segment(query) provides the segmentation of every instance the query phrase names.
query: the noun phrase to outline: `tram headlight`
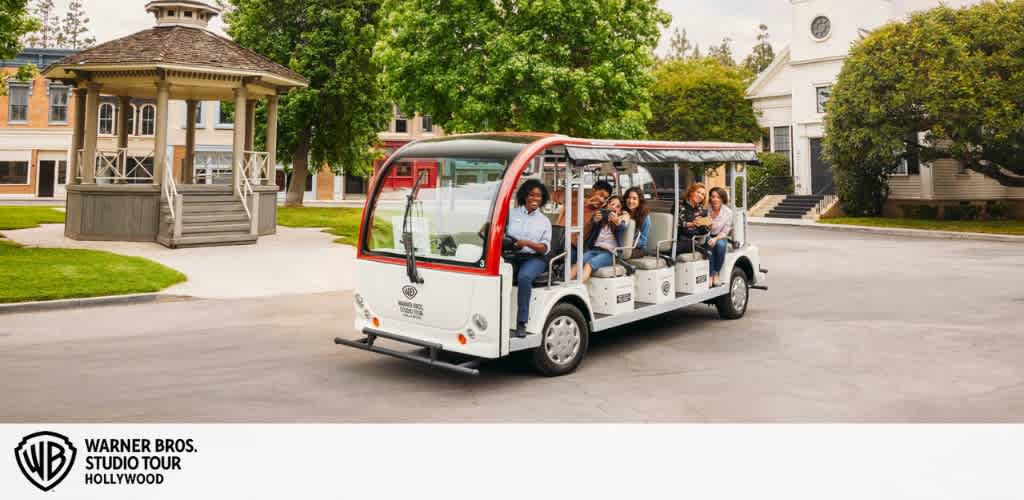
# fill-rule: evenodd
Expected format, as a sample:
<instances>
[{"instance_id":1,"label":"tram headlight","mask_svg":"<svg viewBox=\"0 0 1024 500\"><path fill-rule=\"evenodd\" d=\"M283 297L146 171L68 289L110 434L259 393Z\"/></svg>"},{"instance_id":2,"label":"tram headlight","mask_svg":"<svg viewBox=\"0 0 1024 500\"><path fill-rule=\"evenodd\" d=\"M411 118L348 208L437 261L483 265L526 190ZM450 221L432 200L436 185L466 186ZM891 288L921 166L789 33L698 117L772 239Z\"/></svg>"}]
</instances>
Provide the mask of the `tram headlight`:
<instances>
[{"instance_id":1,"label":"tram headlight","mask_svg":"<svg viewBox=\"0 0 1024 500\"><path fill-rule=\"evenodd\" d=\"M361 294L357 293L354 296L354 300L356 304L360 309L364 309L365 307L365 303L364 299Z\"/></svg>"},{"instance_id":2,"label":"tram headlight","mask_svg":"<svg viewBox=\"0 0 1024 500\"><path fill-rule=\"evenodd\" d=\"M487 329L488 324L486 319L480 313L475 313L472 318L473 323L479 330L484 331Z\"/></svg>"}]
</instances>

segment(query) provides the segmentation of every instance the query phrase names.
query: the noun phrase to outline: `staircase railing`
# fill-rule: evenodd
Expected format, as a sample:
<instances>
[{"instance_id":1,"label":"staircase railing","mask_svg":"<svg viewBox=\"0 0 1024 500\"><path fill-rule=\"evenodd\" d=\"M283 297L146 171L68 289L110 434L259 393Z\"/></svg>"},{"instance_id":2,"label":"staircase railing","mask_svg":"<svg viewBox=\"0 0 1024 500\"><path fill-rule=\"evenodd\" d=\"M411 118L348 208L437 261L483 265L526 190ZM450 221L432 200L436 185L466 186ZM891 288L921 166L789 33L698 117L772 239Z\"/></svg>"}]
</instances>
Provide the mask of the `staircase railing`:
<instances>
[{"instance_id":1,"label":"staircase railing","mask_svg":"<svg viewBox=\"0 0 1024 500\"><path fill-rule=\"evenodd\" d=\"M814 217L819 218L838 201L838 195L834 193L834 183L830 183L819 190L814 195L824 197L812 208L810 212Z\"/></svg>"},{"instance_id":2,"label":"staircase railing","mask_svg":"<svg viewBox=\"0 0 1024 500\"><path fill-rule=\"evenodd\" d=\"M183 200L181 195L177 188L174 178L171 157L167 156L165 162L162 191L163 189L163 195L167 202L173 227L172 232L174 239L180 238L182 233L183 205Z\"/></svg>"},{"instance_id":3,"label":"staircase railing","mask_svg":"<svg viewBox=\"0 0 1024 500\"><path fill-rule=\"evenodd\" d=\"M259 204L255 191L247 173L246 168L245 159L240 158L237 173L235 177L235 184L236 192L239 197L246 214L250 222L250 234L254 235L258 234L258 218Z\"/></svg>"}]
</instances>

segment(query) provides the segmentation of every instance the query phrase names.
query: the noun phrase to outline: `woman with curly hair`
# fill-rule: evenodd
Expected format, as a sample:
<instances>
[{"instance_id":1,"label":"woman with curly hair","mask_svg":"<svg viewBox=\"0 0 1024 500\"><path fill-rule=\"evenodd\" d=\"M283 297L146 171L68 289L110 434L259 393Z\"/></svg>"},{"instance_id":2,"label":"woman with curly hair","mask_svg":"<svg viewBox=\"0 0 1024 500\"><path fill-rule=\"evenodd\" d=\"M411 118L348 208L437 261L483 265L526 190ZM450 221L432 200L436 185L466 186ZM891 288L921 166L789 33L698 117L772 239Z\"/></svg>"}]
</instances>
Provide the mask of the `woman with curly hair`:
<instances>
[{"instance_id":1,"label":"woman with curly hair","mask_svg":"<svg viewBox=\"0 0 1024 500\"><path fill-rule=\"evenodd\" d=\"M550 249L552 230L551 222L539 209L549 201L549 192L542 182L536 179L529 179L523 183L516 193L517 206L510 209L508 224L506 235L515 241L514 246L517 252L513 265L515 271L517 288L517 326L513 335L519 338L527 337L525 326L529 318L529 306L534 280L546 270L546 262L544 257Z\"/></svg>"}]
</instances>

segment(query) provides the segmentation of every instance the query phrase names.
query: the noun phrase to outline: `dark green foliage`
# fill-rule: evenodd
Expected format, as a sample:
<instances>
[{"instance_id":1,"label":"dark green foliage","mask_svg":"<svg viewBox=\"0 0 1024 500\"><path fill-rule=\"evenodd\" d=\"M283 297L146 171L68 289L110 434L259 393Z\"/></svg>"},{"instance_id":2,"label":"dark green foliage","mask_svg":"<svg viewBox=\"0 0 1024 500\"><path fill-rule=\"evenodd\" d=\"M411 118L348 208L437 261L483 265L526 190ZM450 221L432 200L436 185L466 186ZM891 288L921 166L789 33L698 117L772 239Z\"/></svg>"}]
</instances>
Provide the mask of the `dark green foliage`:
<instances>
[{"instance_id":1,"label":"dark green foliage","mask_svg":"<svg viewBox=\"0 0 1024 500\"><path fill-rule=\"evenodd\" d=\"M934 220L938 218L938 209L936 206L920 204L922 205L902 205L901 209L904 218L915 219L921 219Z\"/></svg>"},{"instance_id":2,"label":"dark green foliage","mask_svg":"<svg viewBox=\"0 0 1024 500\"><path fill-rule=\"evenodd\" d=\"M594 137L642 137L649 114L650 69L654 61L653 50L660 38L660 27L668 23L669 15L658 8L655 0L608 1L518 0L483 1L471 0L388 0L383 10L387 13L383 39L378 47L377 60L384 69L384 80L402 109L431 115L449 133L487 130L544 131Z\"/></svg>"},{"instance_id":3,"label":"dark green foliage","mask_svg":"<svg viewBox=\"0 0 1024 500\"><path fill-rule=\"evenodd\" d=\"M791 175L789 161L786 155L769 152L763 152L758 154L759 159L763 165L756 167L749 167L747 171L748 182L750 187L748 195L749 199L748 205L753 206L765 196L772 194L791 194L794 188L793 179Z\"/></svg>"},{"instance_id":4,"label":"dark green foliage","mask_svg":"<svg viewBox=\"0 0 1024 500\"><path fill-rule=\"evenodd\" d=\"M20 51L22 46L20 40L22 36L39 28L39 22L30 15L27 8L27 0L0 0L0 59L11 59Z\"/></svg>"},{"instance_id":5,"label":"dark green foliage","mask_svg":"<svg viewBox=\"0 0 1024 500\"><path fill-rule=\"evenodd\" d=\"M1003 220L1012 219L1014 216L1014 205L1005 201L987 201L985 211L988 219L995 220Z\"/></svg>"},{"instance_id":6,"label":"dark green foliage","mask_svg":"<svg viewBox=\"0 0 1024 500\"><path fill-rule=\"evenodd\" d=\"M944 157L959 159L969 168L1011 186L1024 186L1024 75L1024 0L997 0L958 10L943 6L915 14L904 22L895 22L879 28L854 45L833 89L826 120L825 153L833 168L838 192L849 215L878 215L887 196L886 181L898 163L898 158L909 149L920 154L923 161ZM902 139L926 131L924 142L907 144Z\"/></svg>"},{"instance_id":7,"label":"dark green foliage","mask_svg":"<svg viewBox=\"0 0 1024 500\"><path fill-rule=\"evenodd\" d=\"M967 221L978 220L982 212L982 208L981 206L968 203L964 203L957 205L947 205L943 207L943 220L960 221Z\"/></svg>"},{"instance_id":8,"label":"dark green foliage","mask_svg":"<svg viewBox=\"0 0 1024 500\"><path fill-rule=\"evenodd\" d=\"M646 125L651 138L676 141L697 140L744 142L752 142L758 140L761 134L753 108L745 97L746 84L745 73L742 69L724 66L713 58L674 60L658 65L654 72L655 82L653 88L651 105L653 117Z\"/></svg>"},{"instance_id":9,"label":"dark green foliage","mask_svg":"<svg viewBox=\"0 0 1024 500\"><path fill-rule=\"evenodd\" d=\"M238 42L301 74L309 80L309 87L291 92L280 99L279 116L278 157L285 161L289 155L294 168L293 183L297 189L289 189L287 203L301 204L304 183L307 175L327 165L336 173L365 174L378 154L372 148L378 142L377 133L387 127L390 106L377 81L380 69L370 60L377 41L380 0L229 0L234 9L226 14L227 32Z\"/></svg>"}]
</instances>

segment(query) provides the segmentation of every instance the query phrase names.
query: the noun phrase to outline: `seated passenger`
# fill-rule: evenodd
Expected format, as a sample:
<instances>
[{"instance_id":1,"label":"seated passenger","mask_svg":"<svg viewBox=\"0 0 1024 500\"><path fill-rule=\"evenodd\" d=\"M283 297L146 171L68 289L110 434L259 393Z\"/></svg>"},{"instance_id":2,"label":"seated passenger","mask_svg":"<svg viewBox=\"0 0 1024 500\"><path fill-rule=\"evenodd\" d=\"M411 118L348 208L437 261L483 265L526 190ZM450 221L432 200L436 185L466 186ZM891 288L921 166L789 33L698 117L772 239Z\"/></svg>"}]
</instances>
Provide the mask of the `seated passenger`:
<instances>
[{"instance_id":1,"label":"seated passenger","mask_svg":"<svg viewBox=\"0 0 1024 500\"><path fill-rule=\"evenodd\" d=\"M706 244L711 254L710 270L712 286L717 286L721 283L719 275L723 266L728 246L728 239L732 230L733 220L733 212L727 205L729 199L727 191L720 187L713 187L710 192L709 202L710 206L709 214L711 218L710 237Z\"/></svg>"},{"instance_id":2,"label":"seated passenger","mask_svg":"<svg viewBox=\"0 0 1024 500\"><path fill-rule=\"evenodd\" d=\"M525 326L529 318L529 308L534 280L545 271L547 265L544 257L550 247L552 230L550 220L540 211L540 207L548 203L549 195L543 183L536 179L528 179L518 190L516 194L517 207L510 209L507 236L516 240L517 257L512 263L515 271L517 288L517 325L513 336L523 338L528 335Z\"/></svg>"},{"instance_id":3,"label":"seated passenger","mask_svg":"<svg viewBox=\"0 0 1024 500\"><path fill-rule=\"evenodd\" d=\"M641 187L634 187L626 191L625 198L625 210L635 222L637 229L637 236L635 242L635 249L633 253L633 258L641 257L644 250L647 246L647 242L650 230L651 220L643 193Z\"/></svg>"},{"instance_id":4,"label":"seated passenger","mask_svg":"<svg viewBox=\"0 0 1024 500\"><path fill-rule=\"evenodd\" d=\"M699 246L695 247L692 240L696 236L705 236L709 231L710 221L707 210L703 205L706 198L706 187L701 183L694 183L687 190L681 208L678 224L677 253L691 253L695 251L706 252L704 248Z\"/></svg>"},{"instance_id":5,"label":"seated passenger","mask_svg":"<svg viewBox=\"0 0 1024 500\"><path fill-rule=\"evenodd\" d=\"M622 240L630 219L629 214L622 212L622 201L620 197L614 196L608 200L605 209L595 212L591 222L592 231L585 242L585 252L582 257L583 271L583 281L587 283L593 271L613 264L612 256L617 248L621 247ZM576 278L578 266L572 266L572 278Z\"/></svg>"},{"instance_id":6,"label":"seated passenger","mask_svg":"<svg viewBox=\"0 0 1024 500\"><path fill-rule=\"evenodd\" d=\"M582 217L579 213L575 214L575 224L579 226L582 220L583 238L585 242L590 235L591 225L594 213L604 207L613 190L611 184L605 181L598 181L592 186L590 196L585 200ZM571 245L571 259L574 263L577 258L577 243L578 235L573 233ZM565 214L566 208L564 204L560 211L556 225L562 226L566 226L566 219ZM573 211L577 213L577 206L574 199Z\"/></svg>"}]
</instances>

